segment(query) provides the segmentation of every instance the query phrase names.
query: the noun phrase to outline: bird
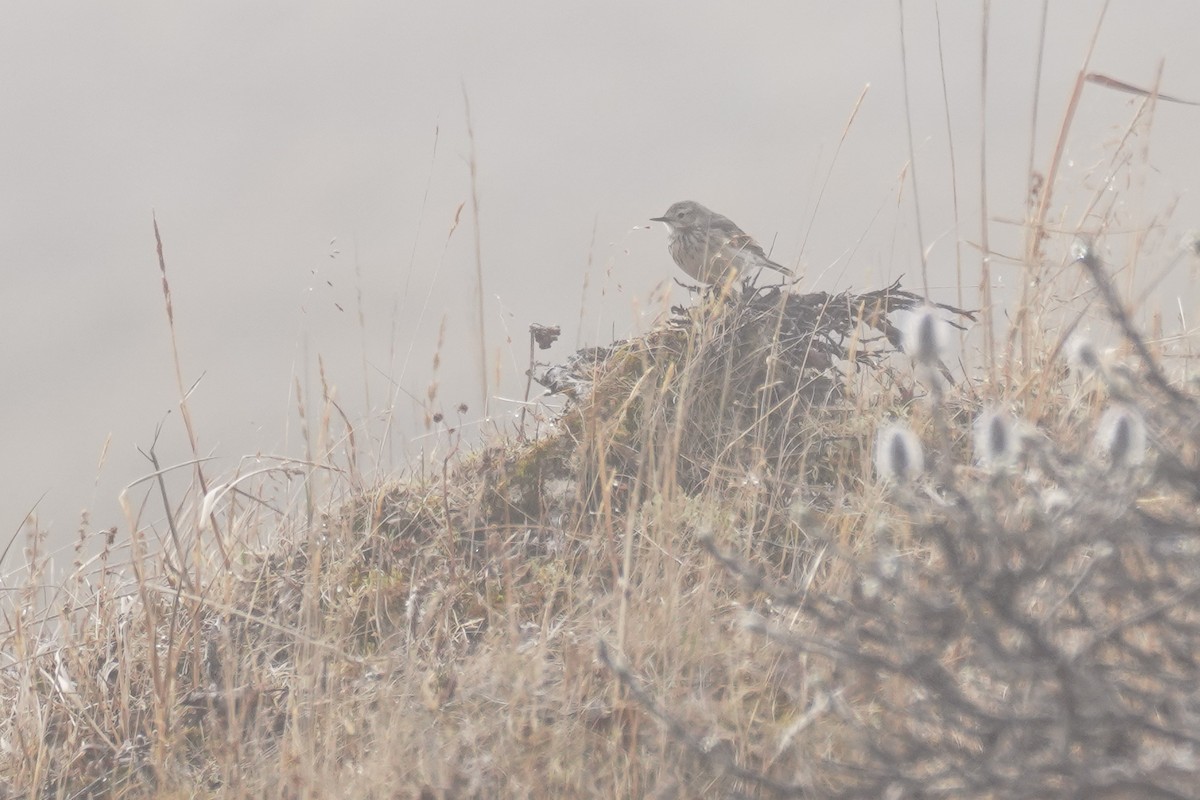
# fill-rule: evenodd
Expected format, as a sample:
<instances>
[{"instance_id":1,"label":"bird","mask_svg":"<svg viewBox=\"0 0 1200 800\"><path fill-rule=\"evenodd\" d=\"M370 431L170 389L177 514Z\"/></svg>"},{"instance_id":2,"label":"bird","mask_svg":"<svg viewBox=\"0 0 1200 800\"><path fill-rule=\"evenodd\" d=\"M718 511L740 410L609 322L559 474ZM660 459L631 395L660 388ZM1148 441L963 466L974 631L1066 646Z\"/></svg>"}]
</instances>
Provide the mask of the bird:
<instances>
[{"instance_id":1,"label":"bird","mask_svg":"<svg viewBox=\"0 0 1200 800\"><path fill-rule=\"evenodd\" d=\"M695 201L681 201L672 204L663 217L655 217L650 220L664 223L670 228L669 249L676 264L693 279L708 284L723 282L731 278L731 270L742 275L767 267L792 278L792 270L770 260L760 245L727 217L712 211Z\"/></svg>"}]
</instances>

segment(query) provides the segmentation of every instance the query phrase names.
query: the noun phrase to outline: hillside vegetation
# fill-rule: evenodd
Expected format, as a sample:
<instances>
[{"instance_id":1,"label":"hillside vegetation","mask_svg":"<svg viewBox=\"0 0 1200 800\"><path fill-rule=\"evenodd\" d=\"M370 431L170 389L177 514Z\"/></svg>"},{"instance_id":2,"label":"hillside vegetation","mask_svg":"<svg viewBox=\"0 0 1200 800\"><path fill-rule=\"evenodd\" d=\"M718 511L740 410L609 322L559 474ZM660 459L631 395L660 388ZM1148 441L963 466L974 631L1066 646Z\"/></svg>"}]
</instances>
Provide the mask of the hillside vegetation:
<instances>
[{"instance_id":1,"label":"hillside vegetation","mask_svg":"<svg viewBox=\"0 0 1200 800\"><path fill-rule=\"evenodd\" d=\"M704 292L645 337L585 351L535 375L567 396L566 403L473 450L440 418L441 450L402 478L368 486L357 477L358 445L330 400L311 422L322 445L309 461L195 486L156 528L131 508L128 549L109 546L47 592L37 536L29 542L29 581L6 599L0 682L0 797L542 797L1200 797L1200 452L1200 408L1183 343L1143 337L1089 242L1058 269L1088 288L1079 305L1086 320L1111 322L1118 346L1107 352L1071 336L1070 310L1032 296L1020 310L1016 351L964 373L942 347L972 315L928 306L898 286L864 294L808 295L737 283Z\"/></svg>"}]
</instances>

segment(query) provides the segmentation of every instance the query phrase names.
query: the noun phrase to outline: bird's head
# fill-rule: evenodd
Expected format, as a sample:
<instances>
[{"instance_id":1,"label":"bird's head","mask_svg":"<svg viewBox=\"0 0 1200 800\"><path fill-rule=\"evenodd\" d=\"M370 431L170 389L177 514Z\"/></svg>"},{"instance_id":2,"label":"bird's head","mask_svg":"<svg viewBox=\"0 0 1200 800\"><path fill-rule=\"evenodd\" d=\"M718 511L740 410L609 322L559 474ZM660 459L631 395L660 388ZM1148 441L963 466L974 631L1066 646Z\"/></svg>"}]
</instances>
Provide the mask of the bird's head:
<instances>
[{"instance_id":1,"label":"bird's head","mask_svg":"<svg viewBox=\"0 0 1200 800\"><path fill-rule=\"evenodd\" d=\"M660 221L665 223L673 230L692 229L702 227L711 215L705 207L694 201L682 201L672 204L663 217L652 218L651 221Z\"/></svg>"}]
</instances>

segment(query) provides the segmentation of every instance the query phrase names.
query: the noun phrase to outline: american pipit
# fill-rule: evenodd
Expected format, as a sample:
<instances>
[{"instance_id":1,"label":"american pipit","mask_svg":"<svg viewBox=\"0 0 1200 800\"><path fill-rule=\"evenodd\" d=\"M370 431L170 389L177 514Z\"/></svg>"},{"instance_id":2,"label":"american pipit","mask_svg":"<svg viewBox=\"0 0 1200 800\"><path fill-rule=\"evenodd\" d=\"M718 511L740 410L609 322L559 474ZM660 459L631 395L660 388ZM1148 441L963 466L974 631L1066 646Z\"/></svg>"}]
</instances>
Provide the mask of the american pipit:
<instances>
[{"instance_id":1,"label":"american pipit","mask_svg":"<svg viewBox=\"0 0 1200 800\"><path fill-rule=\"evenodd\" d=\"M727 217L716 213L693 201L681 201L672 205L664 216L651 219L666 223L670 229L669 249L676 264L695 280L711 284L729 279L731 269L742 275L748 275L751 271L768 268L789 276L793 275L791 270L768 259L762 248Z\"/></svg>"}]
</instances>

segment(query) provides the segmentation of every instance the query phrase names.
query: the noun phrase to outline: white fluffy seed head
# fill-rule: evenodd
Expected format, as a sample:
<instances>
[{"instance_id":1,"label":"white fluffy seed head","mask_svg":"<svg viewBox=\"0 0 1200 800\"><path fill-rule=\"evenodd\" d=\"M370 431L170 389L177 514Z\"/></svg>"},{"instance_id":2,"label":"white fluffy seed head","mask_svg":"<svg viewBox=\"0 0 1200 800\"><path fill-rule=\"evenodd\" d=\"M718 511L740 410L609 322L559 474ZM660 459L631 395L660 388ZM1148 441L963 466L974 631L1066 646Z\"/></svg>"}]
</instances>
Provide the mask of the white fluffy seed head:
<instances>
[{"instance_id":1,"label":"white fluffy seed head","mask_svg":"<svg viewBox=\"0 0 1200 800\"><path fill-rule=\"evenodd\" d=\"M1092 266L1097 263L1098 256L1094 239L1088 235L1081 235L1076 237L1072 243L1070 250L1073 262L1081 262L1087 265Z\"/></svg>"},{"instance_id":2,"label":"white fluffy seed head","mask_svg":"<svg viewBox=\"0 0 1200 800\"><path fill-rule=\"evenodd\" d=\"M903 332L903 349L916 363L931 366L935 365L945 357L948 351L950 337L948 324L940 318L932 307L926 306L914 312Z\"/></svg>"},{"instance_id":3,"label":"white fluffy seed head","mask_svg":"<svg viewBox=\"0 0 1200 800\"><path fill-rule=\"evenodd\" d=\"M886 480L903 483L914 479L924 471L924 460L923 449L918 438L908 427L898 424L891 424L879 430L875 445L875 464L878 475Z\"/></svg>"},{"instance_id":4,"label":"white fluffy seed head","mask_svg":"<svg viewBox=\"0 0 1200 800\"><path fill-rule=\"evenodd\" d=\"M1015 463L1020 451L1019 433L1015 421L1006 413L997 409L984 412L974 423L974 450L977 462L983 467L991 469L1005 469Z\"/></svg>"},{"instance_id":5,"label":"white fluffy seed head","mask_svg":"<svg viewBox=\"0 0 1200 800\"><path fill-rule=\"evenodd\" d=\"M1101 356L1091 341L1080 333L1071 336L1065 344L1064 349L1069 368L1075 373L1085 378L1099 371L1102 365Z\"/></svg>"},{"instance_id":6,"label":"white fluffy seed head","mask_svg":"<svg viewBox=\"0 0 1200 800\"><path fill-rule=\"evenodd\" d=\"M1098 425L1095 442L1098 450L1105 455L1114 467L1131 467L1141 463L1145 459L1146 449L1146 433L1144 421L1136 409L1122 405L1113 405L1103 414Z\"/></svg>"}]
</instances>

